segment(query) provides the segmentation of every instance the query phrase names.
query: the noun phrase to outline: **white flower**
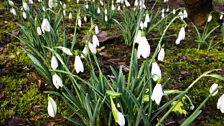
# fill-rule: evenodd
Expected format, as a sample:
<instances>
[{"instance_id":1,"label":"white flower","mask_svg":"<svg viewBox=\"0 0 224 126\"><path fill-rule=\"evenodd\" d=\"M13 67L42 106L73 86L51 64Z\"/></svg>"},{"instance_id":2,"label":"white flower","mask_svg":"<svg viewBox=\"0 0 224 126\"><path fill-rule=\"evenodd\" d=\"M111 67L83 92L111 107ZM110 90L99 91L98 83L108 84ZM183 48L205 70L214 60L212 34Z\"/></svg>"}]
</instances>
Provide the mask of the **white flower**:
<instances>
[{"instance_id":1,"label":"white flower","mask_svg":"<svg viewBox=\"0 0 224 126\"><path fill-rule=\"evenodd\" d=\"M72 19L72 13L70 11L69 16L69 17L67 18Z\"/></svg>"},{"instance_id":2,"label":"white flower","mask_svg":"<svg viewBox=\"0 0 224 126\"><path fill-rule=\"evenodd\" d=\"M10 6L14 6L14 2L10 0L8 2Z\"/></svg>"},{"instance_id":3,"label":"white flower","mask_svg":"<svg viewBox=\"0 0 224 126\"><path fill-rule=\"evenodd\" d=\"M46 32L44 31L49 32L50 32L50 27L51 27L49 22L48 19L44 18L46 19L43 19L41 26L41 28L43 32L44 33Z\"/></svg>"},{"instance_id":4,"label":"white flower","mask_svg":"<svg viewBox=\"0 0 224 126\"><path fill-rule=\"evenodd\" d=\"M100 1L101 6L105 5L104 4L102 0L100 0Z\"/></svg>"},{"instance_id":5,"label":"white flower","mask_svg":"<svg viewBox=\"0 0 224 126\"><path fill-rule=\"evenodd\" d=\"M134 5L136 8L138 5L138 0L135 0Z\"/></svg>"},{"instance_id":6,"label":"white flower","mask_svg":"<svg viewBox=\"0 0 224 126\"><path fill-rule=\"evenodd\" d=\"M92 43L88 43L90 44L88 45L91 52L91 53L96 54L96 48Z\"/></svg>"},{"instance_id":7,"label":"white flower","mask_svg":"<svg viewBox=\"0 0 224 126\"><path fill-rule=\"evenodd\" d=\"M76 0L77 5L79 2L79 0Z\"/></svg>"},{"instance_id":8,"label":"white flower","mask_svg":"<svg viewBox=\"0 0 224 126\"><path fill-rule=\"evenodd\" d=\"M161 13L161 18L164 18L165 16L165 9L163 8L161 12L162 14Z\"/></svg>"},{"instance_id":9,"label":"white flower","mask_svg":"<svg viewBox=\"0 0 224 126\"><path fill-rule=\"evenodd\" d=\"M185 29L186 28L182 27L178 35L178 37L175 43L178 45L179 43L180 45L180 41L185 39Z\"/></svg>"},{"instance_id":10,"label":"white flower","mask_svg":"<svg viewBox=\"0 0 224 126\"><path fill-rule=\"evenodd\" d=\"M88 53L88 51L86 47L85 46L82 52L84 54L81 54L81 58L84 58Z\"/></svg>"},{"instance_id":11,"label":"white flower","mask_svg":"<svg viewBox=\"0 0 224 126\"><path fill-rule=\"evenodd\" d=\"M122 9L121 8L119 5L117 8L118 11Z\"/></svg>"},{"instance_id":12,"label":"white flower","mask_svg":"<svg viewBox=\"0 0 224 126\"><path fill-rule=\"evenodd\" d=\"M125 1L125 6L128 7L130 6L130 3L126 0Z\"/></svg>"},{"instance_id":13,"label":"white flower","mask_svg":"<svg viewBox=\"0 0 224 126\"><path fill-rule=\"evenodd\" d=\"M95 34L98 34L99 33L99 29L97 25L95 25Z\"/></svg>"},{"instance_id":14,"label":"white flower","mask_svg":"<svg viewBox=\"0 0 224 126\"><path fill-rule=\"evenodd\" d=\"M186 10L184 10L183 13L183 18L187 18L188 16L188 14Z\"/></svg>"},{"instance_id":15,"label":"white flower","mask_svg":"<svg viewBox=\"0 0 224 126\"><path fill-rule=\"evenodd\" d=\"M113 3L111 6L111 10L115 10L115 7Z\"/></svg>"},{"instance_id":16,"label":"white flower","mask_svg":"<svg viewBox=\"0 0 224 126\"><path fill-rule=\"evenodd\" d=\"M80 17L78 20L78 25L80 28L82 23Z\"/></svg>"},{"instance_id":17,"label":"white flower","mask_svg":"<svg viewBox=\"0 0 224 126\"><path fill-rule=\"evenodd\" d=\"M139 30L135 39L135 42L138 43L140 42L141 38L141 30Z\"/></svg>"},{"instance_id":18,"label":"white flower","mask_svg":"<svg viewBox=\"0 0 224 126\"><path fill-rule=\"evenodd\" d=\"M157 83L153 90L151 98L153 102L154 101L157 103L155 104L160 104L161 101L164 93L163 92L162 85L158 83Z\"/></svg>"},{"instance_id":19,"label":"white flower","mask_svg":"<svg viewBox=\"0 0 224 126\"><path fill-rule=\"evenodd\" d=\"M66 10L63 10L63 15L66 16Z\"/></svg>"},{"instance_id":20,"label":"white flower","mask_svg":"<svg viewBox=\"0 0 224 126\"><path fill-rule=\"evenodd\" d=\"M42 2L42 0L38 0L38 2Z\"/></svg>"},{"instance_id":21,"label":"white flower","mask_svg":"<svg viewBox=\"0 0 224 126\"><path fill-rule=\"evenodd\" d=\"M221 21L223 18L223 14L221 14L219 18Z\"/></svg>"},{"instance_id":22,"label":"white flower","mask_svg":"<svg viewBox=\"0 0 224 126\"><path fill-rule=\"evenodd\" d=\"M56 70L58 66L58 62L56 57L54 56L52 56L51 61L51 66L53 70Z\"/></svg>"},{"instance_id":23,"label":"white flower","mask_svg":"<svg viewBox=\"0 0 224 126\"><path fill-rule=\"evenodd\" d=\"M166 12L169 12L170 8L169 10L169 7L167 7Z\"/></svg>"},{"instance_id":24,"label":"white flower","mask_svg":"<svg viewBox=\"0 0 224 126\"><path fill-rule=\"evenodd\" d=\"M159 79L161 79L161 71L159 65L158 66L157 62L153 62L155 63L152 63L151 75L153 80L156 81Z\"/></svg>"},{"instance_id":25,"label":"white flower","mask_svg":"<svg viewBox=\"0 0 224 126\"><path fill-rule=\"evenodd\" d=\"M33 4L33 0L29 0L29 3L32 4Z\"/></svg>"},{"instance_id":26,"label":"white flower","mask_svg":"<svg viewBox=\"0 0 224 126\"><path fill-rule=\"evenodd\" d=\"M74 65L76 71L77 72L75 73L84 72L84 67L80 57L79 56L75 56L75 60Z\"/></svg>"},{"instance_id":27,"label":"white flower","mask_svg":"<svg viewBox=\"0 0 224 126\"><path fill-rule=\"evenodd\" d=\"M88 17L84 16L84 21L87 22L87 18Z\"/></svg>"},{"instance_id":28,"label":"white flower","mask_svg":"<svg viewBox=\"0 0 224 126\"><path fill-rule=\"evenodd\" d=\"M27 3L25 2L23 2L23 7L25 11L29 11L29 7Z\"/></svg>"},{"instance_id":29,"label":"white flower","mask_svg":"<svg viewBox=\"0 0 224 126\"><path fill-rule=\"evenodd\" d=\"M161 49L158 55L158 61L163 61L165 56L165 53L164 48L161 48Z\"/></svg>"},{"instance_id":30,"label":"white flower","mask_svg":"<svg viewBox=\"0 0 224 126\"><path fill-rule=\"evenodd\" d=\"M106 16L108 12L106 8L104 12L105 14Z\"/></svg>"},{"instance_id":31,"label":"white flower","mask_svg":"<svg viewBox=\"0 0 224 126\"><path fill-rule=\"evenodd\" d=\"M184 15L181 10L178 15L179 15L182 20L184 19Z\"/></svg>"},{"instance_id":32,"label":"white flower","mask_svg":"<svg viewBox=\"0 0 224 126\"><path fill-rule=\"evenodd\" d=\"M176 9L173 9L172 13L175 15L176 13Z\"/></svg>"},{"instance_id":33,"label":"white flower","mask_svg":"<svg viewBox=\"0 0 224 126\"><path fill-rule=\"evenodd\" d=\"M118 119L117 123L121 126L124 126L125 124L125 120L124 115L120 112L118 111L117 113Z\"/></svg>"},{"instance_id":34,"label":"white flower","mask_svg":"<svg viewBox=\"0 0 224 126\"><path fill-rule=\"evenodd\" d=\"M100 8L99 9L98 7L97 12L99 15L101 11L100 12Z\"/></svg>"},{"instance_id":35,"label":"white flower","mask_svg":"<svg viewBox=\"0 0 224 126\"><path fill-rule=\"evenodd\" d=\"M14 8L11 8L10 11L14 16L16 16L16 12Z\"/></svg>"},{"instance_id":36,"label":"white flower","mask_svg":"<svg viewBox=\"0 0 224 126\"><path fill-rule=\"evenodd\" d=\"M52 78L53 83L56 88L59 89L59 87L62 87L63 85L61 78L55 73Z\"/></svg>"},{"instance_id":37,"label":"white flower","mask_svg":"<svg viewBox=\"0 0 224 126\"><path fill-rule=\"evenodd\" d=\"M218 100L217 105L217 109L220 109L221 112L224 113L224 93Z\"/></svg>"},{"instance_id":38,"label":"white flower","mask_svg":"<svg viewBox=\"0 0 224 126\"><path fill-rule=\"evenodd\" d=\"M93 35L92 40L92 42L95 47L99 46L99 40L96 35Z\"/></svg>"},{"instance_id":39,"label":"white flower","mask_svg":"<svg viewBox=\"0 0 224 126\"><path fill-rule=\"evenodd\" d=\"M86 3L85 8L88 9L89 7L88 3L87 5Z\"/></svg>"},{"instance_id":40,"label":"white flower","mask_svg":"<svg viewBox=\"0 0 224 126\"><path fill-rule=\"evenodd\" d=\"M210 94L212 94L212 96L215 96L218 92L217 88L218 88L218 84L215 83L210 87L210 90L209 90ZM215 91L216 90L216 91ZM215 91L215 92L214 91Z\"/></svg>"},{"instance_id":41,"label":"white flower","mask_svg":"<svg viewBox=\"0 0 224 126\"><path fill-rule=\"evenodd\" d=\"M210 22L212 19L212 15L210 13L207 20L207 22Z\"/></svg>"},{"instance_id":42,"label":"white flower","mask_svg":"<svg viewBox=\"0 0 224 126\"><path fill-rule=\"evenodd\" d=\"M148 58L150 54L150 46L146 38L147 37L141 37L138 43L139 43L137 53L138 58L140 58L142 56L144 58Z\"/></svg>"},{"instance_id":43,"label":"white flower","mask_svg":"<svg viewBox=\"0 0 224 126\"><path fill-rule=\"evenodd\" d=\"M108 19L107 15L105 15L105 16L105 20L107 23Z\"/></svg>"},{"instance_id":44,"label":"white flower","mask_svg":"<svg viewBox=\"0 0 224 126\"><path fill-rule=\"evenodd\" d=\"M22 14L24 19L28 18L27 17L26 12L25 14L24 10Z\"/></svg>"},{"instance_id":45,"label":"white flower","mask_svg":"<svg viewBox=\"0 0 224 126\"><path fill-rule=\"evenodd\" d=\"M57 112L57 106L55 101L50 97L48 99L48 108L47 106L49 116L54 117L55 117L55 116Z\"/></svg>"},{"instance_id":46,"label":"white flower","mask_svg":"<svg viewBox=\"0 0 224 126\"><path fill-rule=\"evenodd\" d=\"M151 20L148 13L145 15L145 22L149 23Z\"/></svg>"},{"instance_id":47,"label":"white flower","mask_svg":"<svg viewBox=\"0 0 224 126\"><path fill-rule=\"evenodd\" d=\"M144 24L141 20L140 25L141 30L143 30L144 26Z\"/></svg>"},{"instance_id":48,"label":"white flower","mask_svg":"<svg viewBox=\"0 0 224 126\"><path fill-rule=\"evenodd\" d=\"M72 56L72 54L71 50L65 47L57 47L60 49L66 54Z\"/></svg>"},{"instance_id":49,"label":"white flower","mask_svg":"<svg viewBox=\"0 0 224 126\"><path fill-rule=\"evenodd\" d=\"M148 26L148 22L144 21L143 26L145 28L149 27Z\"/></svg>"},{"instance_id":50,"label":"white flower","mask_svg":"<svg viewBox=\"0 0 224 126\"><path fill-rule=\"evenodd\" d=\"M37 31L38 35L42 35L42 32L40 27L37 27Z\"/></svg>"},{"instance_id":51,"label":"white flower","mask_svg":"<svg viewBox=\"0 0 224 126\"><path fill-rule=\"evenodd\" d=\"M48 3L48 5L50 9L56 7L57 5L57 0L49 0Z\"/></svg>"}]
</instances>

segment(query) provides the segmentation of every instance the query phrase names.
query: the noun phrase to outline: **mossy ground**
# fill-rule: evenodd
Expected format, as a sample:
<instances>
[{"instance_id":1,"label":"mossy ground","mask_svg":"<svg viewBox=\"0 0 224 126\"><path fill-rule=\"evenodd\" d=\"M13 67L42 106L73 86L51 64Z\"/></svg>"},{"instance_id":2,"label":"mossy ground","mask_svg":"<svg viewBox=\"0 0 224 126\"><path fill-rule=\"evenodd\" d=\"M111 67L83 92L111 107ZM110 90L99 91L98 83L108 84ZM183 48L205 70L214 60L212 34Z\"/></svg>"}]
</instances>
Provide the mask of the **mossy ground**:
<instances>
[{"instance_id":1,"label":"mossy ground","mask_svg":"<svg viewBox=\"0 0 224 126\"><path fill-rule=\"evenodd\" d=\"M16 26L12 15L0 3L0 13L5 15L0 15L0 26L2 27L0 30L0 93L0 103L1 107L0 112L0 125L42 125L53 124L56 122L57 125L71 125L60 116L55 117L57 118L50 118L47 113L47 94L42 93L45 90L55 90L51 87L44 86L42 88L39 84L38 79L34 75L35 71L30 64L30 60L29 59L21 48L21 44L14 38L4 32L6 31L10 33L17 34L18 30ZM204 72L216 68L223 69L224 55L223 50L218 47L210 50L191 48L196 47L192 37L192 36L185 41L183 41L178 47L174 43L175 38L170 38L166 43L167 47L165 48L166 52L166 56L165 61L159 63L163 73L163 78L170 78L167 85L166 84L165 89L176 89L183 90L199 76ZM104 44L107 53L113 55L110 58L101 56L99 61L104 65L115 65L115 67L121 65L128 64L128 60L130 56L130 47L120 44L121 40L114 40L117 42L113 42ZM224 125L223 115L216 108L216 103L219 96L215 96L214 98L209 100L203 108L203 112L192 125L220 126ZM203 101L209 93L209 88L213 83L217 83L223 86L223 82L212 78L202 78L188 94L196 108ZM58 103L59 114L57 115L66 115L70 113L66 108L63 103ZM180 27L178 24L172 25L171 29L177 32ZM107 68L104 68L105 73L110 72ZM80 29L79 28L80 34L86 33ZM220 94L224 93L222 89ZM42 84L42 80L39 80ZM56 100L60 102L60 99ZM219 73L223 75L224 73Z\"/></svg>"}]
</instances>

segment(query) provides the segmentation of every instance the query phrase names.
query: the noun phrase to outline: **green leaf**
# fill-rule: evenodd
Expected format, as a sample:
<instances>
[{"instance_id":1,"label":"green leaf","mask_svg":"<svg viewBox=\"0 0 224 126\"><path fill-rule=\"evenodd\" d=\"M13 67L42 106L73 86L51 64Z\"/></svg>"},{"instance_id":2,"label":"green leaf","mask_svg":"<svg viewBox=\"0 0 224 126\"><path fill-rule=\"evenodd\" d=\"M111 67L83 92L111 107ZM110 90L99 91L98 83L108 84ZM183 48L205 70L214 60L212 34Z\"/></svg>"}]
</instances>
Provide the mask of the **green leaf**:
<instances>
[{"instance_id":1,"label":"green leaf","mask_svg":"<svg viewBox=\"0 0 224 126\"><path fill-rule=\"evenodd\" d=\"M182 126L187 126L191 124L189 123L191 123L201 114L202 110L200 110L194 113L184 121L181 125Z\"/></svg>"}]
</instances>

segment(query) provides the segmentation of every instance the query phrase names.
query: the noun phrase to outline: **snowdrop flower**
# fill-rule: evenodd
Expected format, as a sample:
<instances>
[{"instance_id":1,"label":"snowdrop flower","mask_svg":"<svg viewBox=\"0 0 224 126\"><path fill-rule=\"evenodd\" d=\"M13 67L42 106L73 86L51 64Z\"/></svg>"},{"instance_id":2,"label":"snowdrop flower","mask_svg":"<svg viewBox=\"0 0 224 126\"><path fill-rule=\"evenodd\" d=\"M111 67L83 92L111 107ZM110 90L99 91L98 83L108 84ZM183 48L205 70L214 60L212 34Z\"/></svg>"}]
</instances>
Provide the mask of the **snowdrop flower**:
<instances>
[{"instance_id":1,"label":"snowdrop flower","mask_svg":"<svg viewBox=\"0 0 224 126\"><path fill-rule=\"evenodd\" d=\"M179 43L180 45L180 41L185 39L185 29L186 28L182 27L178 35L178 37L175 43L178 45Z\"/></svg>"},{"instance_id":2,"label":"snowdrop flower","mask_svg":"<svg viewBox=\"0 0 224 126\"><path fill-rule=\"evenodd\" d=\"M138 43L138 45L139 43L137 52L138 60L141 56L146 59L147 58L149 57L150 53L150 46L145 36L141 36L141 38L139 38Z\"/></svg>"},{"instance_id":3,"label":"snowdrop flower","mask_svg":"<svg viewBox=\"0 0 224 126\"><path fill-rule=\"evenodd\" d=\"M84 67L80 57L79 56L75 56L75 60L74 65L77 75L79 72L84 72Z\"/></svg>"},{"instance_id":4,"label":"snowdrop flower","mask_svg":"<svg viewBox=\"0 0 224 126\"><path fill-rule=\"evenodd\" d=\"M179 15L182 20L184 19L184 14L180 11L178 15Z\"/></svg>"},{"instance_id":5,"label":"snowdrop flower","mask_svg":"<svg viewBox=\"0 0 224 126\"><path fill-rule=\"evenodd\" d=\"M57 112L57 106L55 101L50 97L48 97L48 108L47 106L49 116L54 117L55 117L55 116Z\"/></svg>"},{"instance_id":6,"label":"snowdrop flower","mask_svg":"<svg viewBox=\"0 0 224 126\"><path fill-rule=\"evenodd\" d=\"M145 15L145 22L149 23L151 20L148 13Z\"/></svg>"},{"instance_id":7,"label":"snowdrop flower","mask_svg":"<svg viewBox=\"0 0 224 126\"><path fill-rule=\"evenodd\" d=\"M176 9L173 9L172 13L175 15L176 13Z\"/></svg>"},{"instance_id":8,"label":"snowdrop flower","mask_svg":"<svg viewBox=\"0 0 224 126\"><path fill-rule=\"evenodd\" d=\"M152 65L151 71L151 75L153 80L156 81L159 79L161 79L161 71L159 65L158 66L157 62L153 62Z\"/></svg>"},{"instance_id":9,"label":"snowdrop flower","mask_svg":"<svg viewBox=\"0 0 224 126\"><path fill-rule=\"evenodd\" d=\"M14 2L10 0L8 0L8 2L10 6L14 6Z\"/></svg>"},{"instance_id":10,"label":"snowdrop flower","mask_svg":"<svg viewBox=\"0 0 224 126\"><path fill-rule=\"evenodd\" d=\"M29 0L29 3L32 4L33 4L33 0Z\"/></svg>"},{"instance_id":11,"label":"snowdrop flower","mask_svg":"<svg viewBox=\"0 0 224 126\"><path fill-rule=\"evenodd\" d=\"M118 11L121 10L120 5L119 5L117 9Z\"/></svg>"},{"instance_id":12,"label":"snowdrop flower","mask_svg":"<svg viewBox=\"0 0 224 126\"><path fill-rule=\"evenodd\" d=\"M139 30L135 39L135 42L138 43L140 42L141 38L141 32L142 34L141 30Z\"/></svg>"},{"instance_id":13,"label":"snowdrop flower","mask_svg":"<svg viewBox=\"0 0 224 126\"><path fill-rule=\"evenodd\" d=\"M42 35L42 32L40 27L37 27L37 31L38 35Z\"/></svg>"},{"instance_id":14,"label":"snowdrop flower","mask_svg":"<svg viewBox=\"0 0 224 126\"><path fill-rule=\"evenodd\" d=\"M28 18L27 17L26 12L25 14L24 10L22 14L24 19Z\"/></svg>"},{"instance_id":15,"label":"snowdrop flower","mask_svg":"<svg viewBox=\"0 0 224 126\"><path fill-rule=\"evenodd\" d=\"M84 21L87 22L87 18L88 17L84 16Z\"/></svg>"},{"instance_id":16,"label":"snowdrop flower","mask_svg":"<svg viewBox=\"0 0 224 126\"><path fill-rule=\"evenodd\" d=\"M69 16L69 17L67 18L72 19L72 13L70 11Z\"/></svg>"},{"instance_id":17,"label":"snowdrop flower","mask_svg":"<svg viewBox=\"0 0 224 126\"><path fill-rule=\"evenodd\" d=\"M107 23L108 19L107 15L105 15L105 16L105 20Z\"/></svg>"},{"instance_id":18,"label":"snowdrop flower","mask_svg":"<svg viewBox=\"0 0 224 126\"><path fill-rule=\"evenodd\" d=\"M76 0L77 5L79 2L79 0Z\"/></svg>"},{"instance_id":19,"label":"snowdrop flower","mask_svg":"<svg viewBox=\"0 0 224 126\"><path fill-rule=\"evenodd\" d=\"M104 12L105 14L106 16L107 14L107 10L106 8Z\"/></svg>"},{"instance_id":20,"label":"snowdrop flower","mask_svg":"<svg viewBox=\"0 0 224 126\"><path fill-rule=\"evenodd\" d=\"M58 62L56 57L54 56L52 56L51 61L51 66L53 70L56 70L58 66Z\"/></svg>"},{"instance_id":21,"label":"snowdrop flower","mask_svg":"<svg viewBox=\"0 0 224 126\"><path fill-rule=\"evenodd\" d=\"M162 12L161 17L164 18L165 16L165 9L163 8L161 12Z\"/></svg>"},{"instance_id":22,"label":"snowdrop flower","mask_svg":"<svg viewBox=\"0 0 224 126\"><path fill-rule=\"evenodd\" d=\"M148 22L144 21L143 26L145 28L149 27L148 26Z\"/></svg>"},{"instance_id":23,"label":"snowdrop flower","mask_svg":"<svg viewBox=\"0 0 224 126\"><path fill-rule=\"evenodd\" d=\"M141 30L143 30L144 26L144 24L141 20L140 25Z\"/></svg>"},{"instance_id":24,"label":"snowdrop flower","mask_svg":"<svg viewBox=\"0 0 224 126\"><path fill-rule=\"evenodd\" d=\"M81 57L82 58L84 58L88 53L88 51L86 47L85 46L82 52Z\"/></svg>"},{"instance_id":25,"label":"snowdrop flower","mask_svg":"<svg viewBox=\"0 0 224 126\"><path fill-rule=\"evenodd\" d=\"M153 102L154 101L157 103L155 104L160 104L161 101L164 94L163 92L162 85L158 83L157 83L153 90L151 98Z\"/></svg>"},{"instance_id":26,"label":"snowdrop flower","mask_svg":"<svg viewBox=\"0 0 224 126\"><path fill-rule=\"evenodd\" d=\"M125 6L128 7L130 6L130 2L129 4L128 0L125 0Z\"/></svg>"},{"instance_id":27,"label":"snowdrop flower","mask_svg":"<svg viewBox=\"0 0 224 126\"><path fill-rule=\"evenodd\" d=\"M66 10L63 10L63 15L66 16Z\"/></svg>"},{"instance_id":28,"label":"snowdrop flower","mask_svg":"<svg viewBox=\"0 0 224 126\"><path fill-rule=\"evenodd\" d=\"M41 25L41 28L43 32L44 33L46 32L44 31L49 32L50 32L50 27L51 27L49 22L48 19L44 18Z\"/></svg>"},{"instance_id":29,"label":"snowdrop flower","mask_svg":"<svg viewBox=\"0 0 224 126\"><path fill-rule=\"evenodd\" d=\"M38 0L38 2L42 2L42 0Z\"/></svg>"},{"instance_id":30,"label":"snowdrop flower","mask_svg":"<svg viewBox=\"0 0 224 126\"><path fill-rule=\"evenodd\" d=\"M221 21L223 18L223 14L221 14L219 18Z\"/></svg>"},{"instance_id":31,"label":"snowdrop flower","mask_svg":"<svg viewBox=\"0 0 224 126\"><path fill-rule=\"evenodd\" d=\"M29 11L29 7L27 3L25 2L23 2L23 8L25 11Z\"/></svg>"},{"instance_id":32,"label":"snowdrop flower","mask_svg":"<svg viewBox=\"0 0 224 126\"><path fill-rule=\"evenodd\" d=\"M87 5L86 3L85 8L88 9L89 7L88 3Z\"/></svg>"},{"instance_id":33,"label":"snowdrop flower","mask_svg":"<svg viewBox=\"0 0 224 126\"><path fill-rule=\"evenodd\" d=\"M99 7L98 6L97 13L100 14L100 12L101 12Z\"/></svg>"},{"instance_id":34,"label":"snowdrop flower","mask_svg":"<svg viewBox=\"0 0 224 126\"><path fill-rule=\"evenodd\" d=\"M57 5L57 0L49 0L48 3L48 5L50 9L56 7Z\"/></svg>"},{"instance_id":35,"label":"snowdrop flower","mask_svg":"<svg viewBox=\"0 0 224 126\"><path fill-rule=\"evenodd\" d=\"M102 0L100 0L100 5L103 6L104 4Z\"/></svg>"},{"instance_id":36,"label":"snowdrop flower","mask_svg":"<svg viewBox=\"0 0 224 126\"><path fill-rule=\"evenodd\" d=\"M113 3L111 6L111 10L115 10L115 7Z\"/></svg>"},{"instance_id":37,"label":"snowdrop flower","mask_svg":"<svg viewBox=\"0 0 224 126\"><path fill-rule=\"evenodd\" d=\"M188 16L188 14L186 10L184 10L183 13L183 18L187 18Z\"/></svg>"},{"instance_id":38,"label":"snowdrop flower","mask_svg":"<svg viewBox=\"0 0 224 126\"><path fill-rule=\"evenodd\" d=\"M218 84L215 83L210 87L210 90L209 90L210 94L212 94L212 96L215 96L218 92L217 88L218 88ZM216 91L215 91L216 90ZM215 91L215 92L214 91Z\"/></svg>"},{"instance_id":39,"label":"snowdrop flower","mask_svg":"<svg viewBox=\"0 0 224 126\"><path fill-rule=\"evenodd\" d=\"M14 16L16 16L16 12L14 8L11 8L10 11Z\"/></svg>"},{"instance_id":40,"label":"snowdrop flower","mask_svg":"<svg viewBox=\"0 0 224 126\"><path fill-rule=\"evenodd\" d=\"M95 47L99 46L99 40L96 35L93 35L92 40L92 42Z\"/></svg>"},{"instance_id":41,"label":"snowdrop flower","mask_svg":"<svg viewBox=\"0 0 224 126\"><path fill-rule=\"evenodd\" d=\"M53 83L57 90L58 89L60 89L58 88L63 86L63 84L61 78L55 73L52 78Z\"/></svg>"},{"instance_id":42,"label":"snowdrop flower","mask_svg":"<svg viewBox=\"0 0 224 126\"><path fill-rule=\"evenodd\" d=\"M124 126L125 124L125 119L123 114L117 110L117 109L114 103L112 98L109 99L111 99L111 103L112 113L116 122L121 126Z\"/></svg>"},{"instance_id":43,"label":"snowdrop flower","mask_svg":"<svg viewBox=\"0 0 224 126\"><path fill-rule=\"evenodd\" d=\"M81 27L82 21L81 23L81 18L79 16L78 21L78 26Z\"/></svg>"},{"instance_id":44,"label":"snowdrop flower","mask_svg":"<svg viewBox=\"0 0 224 126\"><path fill-rule=\"evenodd\" d=\"M218 100L217 105L217 109L220 109L221 112L224 113L224 93Z\"/></svg>"},{"instance_id":45,"label":"snowdrop flower","mask_svg":"<svg viewBox=\"0 0 224 126\"><path fill-rule=\"evenodd\" d=\"M169 10L169 7L167 7L166 12L169 12L170 8Z\"/></svg>"},{"instance_id":46,"label":"snowdrop flower","mask_svg":"<svg viewBox=\"0 0 224 126\"><path fill-rule=\"evenodd\" d=\"M89 44L88 45L91 52L91 53L96 54L96 48L93 44L89 42Z\"/></svg>"},{"instance_id":47,"label":"snowdrop flower","mask_svg":"<svg viewBox=\"0 0 224 126\"><path fill-rule=\"evenodd\" d=\"M72 54L71 50L65 47L56 47L62 50L65 54L72 56Z\"/></svg>"},{"instance_id":48,"label":"snowdrop flower","mask_svg":"<svg viewBox=\"0 0 224 126\"><path fill-rule=\"evenodd\" d=\"M97 25L95 25L95 34L98 34L99 33L99 29Z\"/></svg>"},{"instance_id":49,"label":"snowdrop flower","mask_svg":"<svg viewBox=\"0 0 224 126\"><path fill-rule=\"evenodd\" d=\"M157 59L158 57L158 61L163 61L165 56L165 53L164 48L161 48L160 52L159 53Z\"/></svg>"},{"instance_id":50,"label":"snowdrop flower","mask_svg":"<svg viewBox=\"0 0 224 126\"><path fill-rule=\"evenodd\" d=\"M138 5L138 0L135 0L134 5L136 8Z\"/></svg>"},{"instance_id":51,"label":"snowdrop flower","mask_svg":"<svg viewBox=\"0 0 224 126\"><path fill-rule=\"evenodd\" d=\"M212 15L210 13L207 20L207 22L210 22L212 19Z\"/></svg>"},{"instance_id":52,"label":"snowdrop flower","mask_svg":"<svg viewBox=\"0 0 224 126\"><path fill-rule=\"evenodd\" d=\"M121 0L116 0L116 3L121 3Z\"/></svg>"}]
</instances>

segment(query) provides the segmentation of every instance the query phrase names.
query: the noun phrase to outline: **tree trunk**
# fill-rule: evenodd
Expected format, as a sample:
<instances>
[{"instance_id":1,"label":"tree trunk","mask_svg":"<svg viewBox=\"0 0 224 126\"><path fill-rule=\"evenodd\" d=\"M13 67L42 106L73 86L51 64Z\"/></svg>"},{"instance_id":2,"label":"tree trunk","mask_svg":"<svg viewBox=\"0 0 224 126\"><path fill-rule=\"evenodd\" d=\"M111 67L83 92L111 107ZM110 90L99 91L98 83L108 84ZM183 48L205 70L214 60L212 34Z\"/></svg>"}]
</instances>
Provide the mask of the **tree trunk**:
<instances>
[{"instance_id":1,"label":"tree trunk","mask_svg":"<svg viewBox=\"0 0 224 126\"><path fill-rule=\"evenodd\" d=\"M207 21L208 14L212 11L213 7L212 2L212 0L184 0L185 4L186 7L189 15L189 17L195 24L199 26L203 24L206 20Z\"/></svg>"}]
</instances>

